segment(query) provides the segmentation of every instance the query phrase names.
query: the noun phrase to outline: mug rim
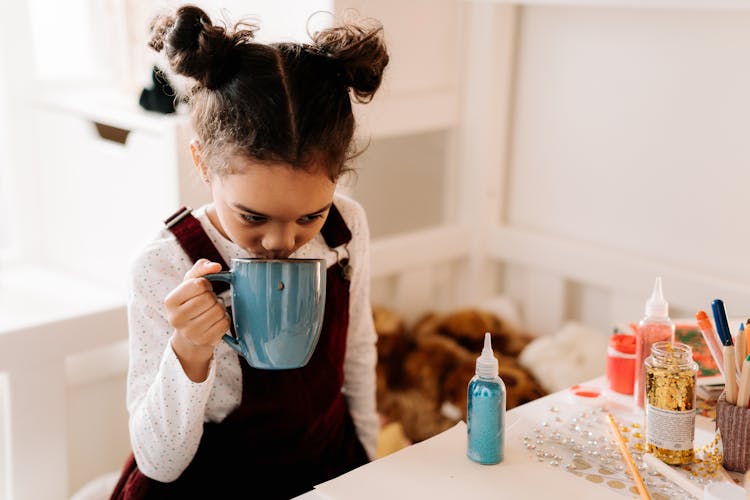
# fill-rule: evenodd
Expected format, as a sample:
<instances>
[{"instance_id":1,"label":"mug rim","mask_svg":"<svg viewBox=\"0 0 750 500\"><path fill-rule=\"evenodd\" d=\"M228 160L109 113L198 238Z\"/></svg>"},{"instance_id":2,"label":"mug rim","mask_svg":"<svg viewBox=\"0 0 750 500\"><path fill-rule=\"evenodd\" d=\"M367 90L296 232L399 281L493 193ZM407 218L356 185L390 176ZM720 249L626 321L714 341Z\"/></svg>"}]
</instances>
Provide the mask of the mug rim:
<instances>
[{"instance_id":1,"label":"mug rim","mask_svg":"<svg viewBox=\"0 0 750 500\"><path fill-rule=\"evenodd\" d=\"M291 262L298 263L316 263L325 262L325 259L319 258L291 258L283 259L273 258L269 259L261 258L233 258L232 262L264 263L270 263L274 262L283 263L287 263Z\"/></svg>"}]
</instances>

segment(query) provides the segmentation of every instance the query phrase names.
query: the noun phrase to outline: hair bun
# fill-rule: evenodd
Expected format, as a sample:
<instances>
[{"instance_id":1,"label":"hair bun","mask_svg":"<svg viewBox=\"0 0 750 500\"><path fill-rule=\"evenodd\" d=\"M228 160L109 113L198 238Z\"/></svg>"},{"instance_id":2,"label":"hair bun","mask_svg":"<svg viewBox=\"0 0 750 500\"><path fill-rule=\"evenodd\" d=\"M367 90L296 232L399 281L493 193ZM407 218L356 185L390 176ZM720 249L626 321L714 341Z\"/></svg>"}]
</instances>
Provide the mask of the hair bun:
<instances>
[{"instance_id":1,"label":"hair bun","mask_svg":"<svg viewBox=\"0 0 750 500\"><path fill-rule=\"evenodd\" d=\"M218 88L229 80L233 75L235 65L231 63L235 45L251 40L256 28L250 25L249 29L237 30L229 34L224 27L213 25L209 16L200 8L193 6L182 6L171 16L160 16L153 24L150 46L158 51L164 50L172 68L176 73L195 79L202 85L210 89Z\"/></svg>"},{"instance_id":2,"label":"hair bun","mask_svg":"<svg viewBox=\"0 0 750 500\"><path fill-rule=\"evenodd\" d=\"M313 41L318 51L337 61L346 86L351 88L358 102L369 102L381 84L383 72L390 59L383 38L383 29L380 23L373 21L369 26L352 24L348 24L331 28L315 33Z\"/></svg>"}]
</instances>

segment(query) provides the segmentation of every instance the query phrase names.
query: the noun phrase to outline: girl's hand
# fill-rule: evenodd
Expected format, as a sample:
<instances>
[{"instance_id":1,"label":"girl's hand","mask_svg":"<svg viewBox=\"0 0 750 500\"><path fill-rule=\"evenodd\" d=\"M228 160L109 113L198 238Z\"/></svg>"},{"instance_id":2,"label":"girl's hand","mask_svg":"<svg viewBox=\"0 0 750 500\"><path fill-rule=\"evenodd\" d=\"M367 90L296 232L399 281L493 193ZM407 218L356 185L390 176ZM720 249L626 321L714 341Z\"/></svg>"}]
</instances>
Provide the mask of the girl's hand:
<instances>
[{"instance_id":1,"label":"girl's hand","mask_svg":"<svg viewBox=\"0 0 750 500\"><path fill-rule=\"evenodd\" d=\"M215 346L221 341L223 334L230 328L229 319L224 306L217 298L209 281L201 277L207 274L221 271L221 265L201 258L186 274L183 282L168 295L164 302L167 312L167 318L174 331L171 341L172 348L180 361L187 376L195 382L201 382L206 379Z\"/></svg>"}]
</instances>

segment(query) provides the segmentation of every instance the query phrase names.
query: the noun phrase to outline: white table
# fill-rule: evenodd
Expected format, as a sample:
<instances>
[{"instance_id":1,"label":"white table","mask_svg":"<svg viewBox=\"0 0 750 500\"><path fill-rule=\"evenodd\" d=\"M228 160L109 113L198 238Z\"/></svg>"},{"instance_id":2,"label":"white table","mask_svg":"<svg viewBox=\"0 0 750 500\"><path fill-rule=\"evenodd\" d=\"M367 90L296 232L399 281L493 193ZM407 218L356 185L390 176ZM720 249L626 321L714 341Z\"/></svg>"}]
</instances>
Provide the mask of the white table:
<instances>
[{"instance_id":1,"label":"white table","mask_svg":"<svg viewBox=\"0 0 750 500\"><path fill-rule=\"evenodd\" d=\"M560 391L508 411L506 418L505 457L501 464L490 466L476 465L466 457L466 431L463 423L437 436L370 463L322 485L297 498L301 500L323 500L425 498L433 500L463 498L567 498L599 500L628 498L608 487L590 481L566 471L563 466L555 467L541 461L525 447L523 438L539 429L541 423L554 418L553 408L562 414L585 411L593 418L596 410L573 400L568 391ZM643 421L642 411L633 408L631 397L605 395L605 406L622 423ZM706 443L713 437L714 428L712 420L698 416L696 426L696 446ZM601 387L604 380L600 378L586 384Z\"/></svg>"}]
</instances>

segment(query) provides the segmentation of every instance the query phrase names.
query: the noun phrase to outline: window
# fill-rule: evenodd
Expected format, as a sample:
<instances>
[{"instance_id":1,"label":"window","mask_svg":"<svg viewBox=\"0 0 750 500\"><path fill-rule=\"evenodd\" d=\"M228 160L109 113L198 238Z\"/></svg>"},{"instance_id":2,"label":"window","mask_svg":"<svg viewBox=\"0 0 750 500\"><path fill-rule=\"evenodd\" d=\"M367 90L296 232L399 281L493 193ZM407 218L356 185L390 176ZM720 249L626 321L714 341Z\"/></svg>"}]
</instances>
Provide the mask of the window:
<instances>
[{"instance_id":1,"label":"window","mask_svg":"<svg viewBox=\"0 0 750 500\"><path fill-rule=\"evenodd\" d=\"M11 163L11 158L9 146L10 138L10 117L9 106L10 98L7 84L9 76L6 52L0 49L0 263L6 260L11 250L13 229L11 223L13 217L10 185Z\"/></svg>"},{"instance_id":2,"label":"window","mask_svg":"<svg viewBox=\"0 0 750 500\"><path fill-rule=\"evenodd\" d=\"M30 22L31 46L36 78L42 81L87 81L100 76L102 71L108 65L97 65L96 53L106 50L112 44L106 38L99 43L93 43L97 32L114 29L115 21L103 15L106 8L98 4L116 5L123 2L92 2L88 0L67 0L63 2L50 2L46 0L28 0L28 17Z\"/></svg>"},{"instance_id":3,"label":"window","mask_svg":"<svg viewBox=\"0 0 750 500\"><path fill-rule=\"evenodd\" d=\"M147 46L147 27L157 9L179 5L184 2L104 2L88 0L68 0L64 2L50 2L46 0L22 0L8 3L0 23L0 161L0 264L7 263L11 254L28 255L28 250L43 251L46 235L40 230L26 229L43 227L43 216L33 207L38 197L39 165L35 162L34 151L45 147L46 137L35 137L32 128L30 106L38 106L44 92L64 93L68 91L106 91L137 107L138 95L157 57ZM216 20L223 16L233 23L249 15L260 22L259 40L307 40L308 20L316 11L333 11L333 0L260 0L249 3L243 0L200 0L196 2ZM331 16L321 15L312 17L309 28L313 31L331 22ZM77 189L86 190L91 186L78 185Z\"/></svg>"}]
</instances>

